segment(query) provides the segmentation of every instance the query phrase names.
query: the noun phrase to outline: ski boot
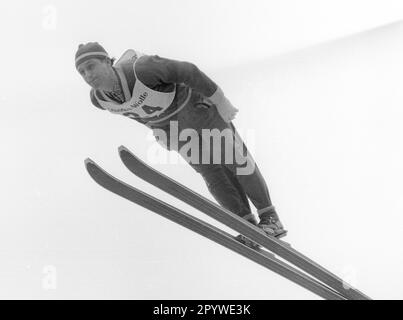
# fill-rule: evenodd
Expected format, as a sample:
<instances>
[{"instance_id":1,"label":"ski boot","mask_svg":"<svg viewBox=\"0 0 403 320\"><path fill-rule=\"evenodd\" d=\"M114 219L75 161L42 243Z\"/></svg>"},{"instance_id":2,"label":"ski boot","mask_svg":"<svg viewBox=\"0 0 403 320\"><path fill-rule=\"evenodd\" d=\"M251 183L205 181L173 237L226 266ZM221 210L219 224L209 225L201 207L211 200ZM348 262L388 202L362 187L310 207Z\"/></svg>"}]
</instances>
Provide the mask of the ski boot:
<instances>
[{"instance_id":1,"label":"ski boot","mask_svg":"<svg viewBox=\"0 0 403 320\"><path fill-rule=\"evenodd\" d=\"M273 206L271 206L268 210L260 215L260 222L258 223L258 227L260 227L267 235L275 237L279 239L287 235L287 230L285 230Z\"/></svg>"}]
</instances>

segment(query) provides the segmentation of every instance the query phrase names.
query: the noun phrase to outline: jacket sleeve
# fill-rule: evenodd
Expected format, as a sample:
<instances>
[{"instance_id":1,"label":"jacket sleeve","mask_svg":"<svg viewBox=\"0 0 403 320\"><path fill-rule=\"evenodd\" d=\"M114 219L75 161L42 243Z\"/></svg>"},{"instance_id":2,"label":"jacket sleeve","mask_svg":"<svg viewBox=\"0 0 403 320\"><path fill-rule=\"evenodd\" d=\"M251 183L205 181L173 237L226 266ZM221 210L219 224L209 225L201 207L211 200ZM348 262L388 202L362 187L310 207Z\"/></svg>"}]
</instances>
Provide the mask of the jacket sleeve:
<instances>
[{"instance_id":1,"label":"jacket sleeve","mask_svg":"<svg viewBox=\"0 0 403 320\"><path fill-rule=\"evenodd\" d=\"M212 96L216 91L218 87L214 82L195 65L192 63L162 58L156 55L154 56L144 56L136 63L136 74L140 81L147 85L154 86L163 83L169 83L184 84L208 97Z\"/></svg>"},{"instance_id":2,"label":"jacket sleeve","mask_svg":"<svg viewBox=\"0 0 403 320\"><path fill-rule=\"evenodd\" d=\"M90 93L90 97L92 104L96 107L100 109L105 110L99 103L96 98L95 96L95 92L94 89L91 89Z\"/></svg>"}]
</instances>

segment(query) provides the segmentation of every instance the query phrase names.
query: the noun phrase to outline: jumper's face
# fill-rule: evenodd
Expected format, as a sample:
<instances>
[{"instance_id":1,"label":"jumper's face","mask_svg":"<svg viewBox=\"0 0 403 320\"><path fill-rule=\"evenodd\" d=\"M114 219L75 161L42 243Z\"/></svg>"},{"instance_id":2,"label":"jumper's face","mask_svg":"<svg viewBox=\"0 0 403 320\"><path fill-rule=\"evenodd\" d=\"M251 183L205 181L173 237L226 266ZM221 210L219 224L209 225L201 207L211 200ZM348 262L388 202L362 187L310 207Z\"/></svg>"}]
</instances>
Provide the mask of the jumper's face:
<instances>
[{"instance_id":1,"label":"jumper's face","mask_svg":"<svg viewBox=\"0 0 403 320\"><path fill-rule=\"evenodd\" d=\"M89 85L95 89L101 88L105 86L110 80L110 71L111 65L105 60L101 60L94 58L92 58L80 64L77 69L80 74Z\"/></svg>"}]
</instances>

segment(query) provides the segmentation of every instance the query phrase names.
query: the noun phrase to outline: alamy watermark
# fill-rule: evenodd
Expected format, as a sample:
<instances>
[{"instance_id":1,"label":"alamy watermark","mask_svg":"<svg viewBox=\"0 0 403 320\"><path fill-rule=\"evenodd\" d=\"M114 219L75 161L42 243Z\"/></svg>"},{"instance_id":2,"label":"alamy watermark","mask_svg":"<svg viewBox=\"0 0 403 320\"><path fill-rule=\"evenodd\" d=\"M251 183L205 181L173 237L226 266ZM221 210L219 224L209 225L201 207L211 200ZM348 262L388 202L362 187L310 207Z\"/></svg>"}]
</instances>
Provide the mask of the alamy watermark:
<instances>
[{"instance_id":1,"label":"alamy watermark","mask_svg":"<svg viewBox=\"0 0 403 320\"><path fill-rule=\"evenodd\" d=\"M42 8L42 12L43 16L42 21L42 28L49 31L51 30L55 30L57 28L58 16L58 11L55 5L49 4Z\"/></svg>"},{"instance_id":2,"label":"alamy watermark","mask_svg":"<svg viewBox=\"0 0 403 320\"><path fill-rule=\"evenodd\" d=\"M196 130L191 128L179 130L179 126L177 121L171 121L168 132L162 129L153 129L153 137L149 136L149 140L157 141L166 148L170 150L176 151L178 156L171 155L168 157L160 151L156 145L152 145L148 150L147 158L150 163L176 163L181 162L186 163L191 163L195 165L202 164L220 164L235 165L237 175L249 175L253 173L255 169L255 163L249 150L253 150L255 139L255 135L253 130L247 131L248 150L245 146L238 133L229 128L221 130L217 129L201 129L201 133Z\"/></svg>"},{"instance_id":3,"label":"alamy watermark","mask_svg":"<svg viewBox=\"0 0 403 320\"><path fill-rule=\"evenodd\" d=\"M42 282L42 288L45 290L55 290L57 287L57 271L55 266L51 265L46 265L48 266L44 266L42 271L43 275Z\"/></svg>"}]
</instances>

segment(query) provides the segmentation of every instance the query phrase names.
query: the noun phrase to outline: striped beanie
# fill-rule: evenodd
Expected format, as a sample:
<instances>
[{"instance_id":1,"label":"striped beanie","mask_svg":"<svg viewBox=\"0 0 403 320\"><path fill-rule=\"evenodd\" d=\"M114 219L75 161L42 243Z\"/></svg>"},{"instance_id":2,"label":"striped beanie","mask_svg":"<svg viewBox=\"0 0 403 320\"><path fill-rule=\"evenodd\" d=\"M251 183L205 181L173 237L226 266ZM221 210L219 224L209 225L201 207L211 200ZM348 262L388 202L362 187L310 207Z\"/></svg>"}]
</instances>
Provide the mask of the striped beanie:
<instances>
[{"instance_id":1,"label":"striped beanie","mask_svg":"<svg viewBox=\"0 0 403 320\"><path fill-rule=\"evenodd\" d=\"M91 42L84 44L80 44L76 53L75 58L75 65L77 69L79 65L80 64L90 59L98 57L109 57L109 56L105 49L100 45L96 42Z\"/></svg>"}]
</instances>

